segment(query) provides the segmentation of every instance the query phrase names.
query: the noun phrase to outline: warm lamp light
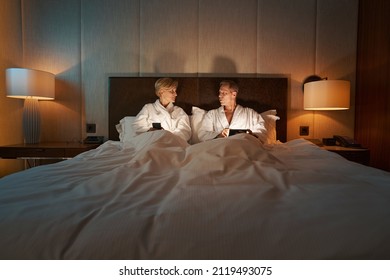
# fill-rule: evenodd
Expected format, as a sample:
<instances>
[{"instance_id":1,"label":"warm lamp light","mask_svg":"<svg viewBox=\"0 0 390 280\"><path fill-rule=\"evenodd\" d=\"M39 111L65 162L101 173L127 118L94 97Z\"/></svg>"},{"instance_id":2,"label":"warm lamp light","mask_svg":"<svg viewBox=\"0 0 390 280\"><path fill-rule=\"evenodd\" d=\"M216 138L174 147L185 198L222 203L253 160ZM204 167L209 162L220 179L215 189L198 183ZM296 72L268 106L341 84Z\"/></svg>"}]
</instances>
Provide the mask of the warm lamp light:
<instances>
[{"instance_id":1,"label":"warm lamp light","mask_svg":"<svg viewBox=\"0 0 390 280\"><path fill-rule=\"evenodd\" d=\"M350 105L350 82L341 80L321 80L317 81L308 82L304 84L304 110L344 110L349 109Z\"/></svg>"},{"instance_id":2,"label":"warm lamp light","mask_svg":"<svg viewBox=\"0 0 390 280\"><path fill-rule=\"evenodd\" d=\"M32 143L39 143L40 135L40 116L38 100L53 100L55 95L55 76L51 73L37 70L20 68L10 68L6 70L6 83L7 97L18 98L25 99L24 103L23 118L23 128L25 143L31 144Z\"/></svg>"}]
</instances>

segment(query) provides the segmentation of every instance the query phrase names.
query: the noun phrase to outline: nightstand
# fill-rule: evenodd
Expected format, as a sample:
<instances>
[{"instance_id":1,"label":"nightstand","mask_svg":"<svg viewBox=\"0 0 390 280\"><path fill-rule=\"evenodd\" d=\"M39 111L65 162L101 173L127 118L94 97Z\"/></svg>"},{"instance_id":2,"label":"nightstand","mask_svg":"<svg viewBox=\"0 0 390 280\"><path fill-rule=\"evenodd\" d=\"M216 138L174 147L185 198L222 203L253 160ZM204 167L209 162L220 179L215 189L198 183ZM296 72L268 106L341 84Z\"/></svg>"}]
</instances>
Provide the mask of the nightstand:
<instances>
[{"instance_id":1,"label":"nightstand","mask_svg":"<svg viewBox=\"0 0 390 280\"><path fill-rule=\"evenodd\" d=\"M95 148L101 144L85 144L70 142L43 142L36 144L20 144L4 146L0 146L0 158L7 159L15 159L34 160L33 164L27 163L30 167L42 164L41 163L41 160L53 160L50 162L55 162L57 161L71 158L81 153Z\"/></svg>"},{"instance_id":2,"label":"nightstand","mask_svg":"<svg viewBox=\"0 0 390 280\"><path fill-rule=\"evenodd\" d=\"M370 150L365 148L346 147L338 146L325 146L325 144L322 148L332 152L334 152L338 154L351 161L366 165L369 165L370 157Z\"/></svg>"}]
</instances>

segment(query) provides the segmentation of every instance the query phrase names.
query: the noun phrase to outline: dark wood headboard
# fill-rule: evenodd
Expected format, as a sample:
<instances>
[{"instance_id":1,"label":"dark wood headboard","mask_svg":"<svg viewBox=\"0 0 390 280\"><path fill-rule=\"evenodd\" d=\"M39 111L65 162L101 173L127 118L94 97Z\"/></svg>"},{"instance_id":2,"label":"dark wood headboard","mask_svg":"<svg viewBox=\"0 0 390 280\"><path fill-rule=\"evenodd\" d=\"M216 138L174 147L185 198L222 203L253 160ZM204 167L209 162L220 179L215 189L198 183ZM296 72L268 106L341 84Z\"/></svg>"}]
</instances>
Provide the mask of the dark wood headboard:
<instances>
[{"instance_id":1,"label":"dark wood headboard","mask_svg":"<svg viewBox=\"0 0 390 280\"><path fill-rule=\"evenodd\" d=\"M228 79L236 81L239 86L239 92L237 98L237 103L243 106L252 108L260 113L270 109L276 109L280 119L277 123L277 139L285 143L287 136L287 106L288 78L281 77L238 78L214 77L172 77L179 82L177 92L178 94L175 105L182 107L189 116L193 105L206 110L217 108L220 106L218 99L219 84L221 80ZM115 126L124 116L136 116L145 104L154 102L157 98L154 92L154 83L159 78L153 77L109 77L109 140L119 140L119 136Z\"/></svg>"}]
</instances>

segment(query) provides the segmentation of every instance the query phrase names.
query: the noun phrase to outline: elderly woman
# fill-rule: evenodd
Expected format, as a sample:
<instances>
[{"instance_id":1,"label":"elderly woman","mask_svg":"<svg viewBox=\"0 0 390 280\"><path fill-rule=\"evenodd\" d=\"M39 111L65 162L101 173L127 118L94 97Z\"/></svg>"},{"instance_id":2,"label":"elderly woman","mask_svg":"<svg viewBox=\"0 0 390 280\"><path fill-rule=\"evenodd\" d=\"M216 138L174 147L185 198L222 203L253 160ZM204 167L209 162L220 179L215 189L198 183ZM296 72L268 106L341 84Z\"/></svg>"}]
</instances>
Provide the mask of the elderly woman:
<instances>
[{"instance_id":1,"label":"elderly woman","mask_svg":"<svg viewBox=\"0 0 390 280\"><path fill-rule=\"evenodd\" d=\"M133 129L137 135L144 132L162 129L166 130L182 138L187 141L191 138L191 129L188 115L184 111L183 109L173 104L175 102L177 95L176 90L178 85L178 81L168 78L160 78L155 83L155 93L159 98L153 103L146 104L138 114L133 124Z\"/></svg>"}]
</instances>

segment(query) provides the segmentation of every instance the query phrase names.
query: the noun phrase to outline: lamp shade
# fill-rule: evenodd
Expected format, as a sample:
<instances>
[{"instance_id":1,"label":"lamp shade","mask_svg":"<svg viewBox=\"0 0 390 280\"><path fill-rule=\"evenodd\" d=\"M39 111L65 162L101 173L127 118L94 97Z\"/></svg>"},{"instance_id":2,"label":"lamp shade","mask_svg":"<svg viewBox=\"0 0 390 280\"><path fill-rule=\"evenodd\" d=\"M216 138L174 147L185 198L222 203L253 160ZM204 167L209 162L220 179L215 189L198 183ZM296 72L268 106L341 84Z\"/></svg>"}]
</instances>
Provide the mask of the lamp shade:
<instances>
[{"instance_id":1,"label":"lamp shade","mask_svg":"<svg viewBox=\"0 0 390 280\"><path fill-rule=\"evenodd\" d=\"M40 137L40 116L38 100L53 100L55 93L55 78L54 74L38 70L19 68L10 68L6 70L6 83L7 97L18 98L24 99L23 120L23 126L24 140L26 144L32 144L39 143Z\"/></svg>"},{"instance_id":2,"label":"lamp shade","mask_svg":"<svg viewBox=\"0 0 390 280\"><path fill-rule=\"evenodd\" d=\"M318 81L310 82L304 84L304 110L344 110L349 109L350 105L350 82L341 80L322 80Z\"/></svg>"},{"instance_id":3,"label":"lamp shade","mask_svg":"<svg viewBox=\"0 0 390 280\"><path fill-rule=\"evenodd\" d=\"M20 68L10 68L6 70L6 83L7 97L27 99L25 98L31 98L41 100L53 100L55 96L55 75L51 73L43 71L30 69Z\"/></svg>"}]
</instances>

